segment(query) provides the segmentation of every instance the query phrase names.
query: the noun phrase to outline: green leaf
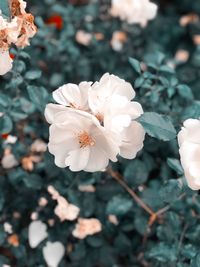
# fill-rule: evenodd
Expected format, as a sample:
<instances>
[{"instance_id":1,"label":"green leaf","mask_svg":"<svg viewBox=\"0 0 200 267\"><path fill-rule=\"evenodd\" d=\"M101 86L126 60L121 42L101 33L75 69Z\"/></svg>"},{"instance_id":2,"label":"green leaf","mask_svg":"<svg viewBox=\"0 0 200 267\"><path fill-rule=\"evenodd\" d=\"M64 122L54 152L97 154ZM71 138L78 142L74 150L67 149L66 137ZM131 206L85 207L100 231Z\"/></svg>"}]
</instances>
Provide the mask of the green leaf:
<instances>
[{"instance_id":1,"label":"green leaf","mask_svg":"<svg viewBox=\"0 0 200 267\"><path fill-rule=\"evenodd\" d=\"M166 184L164 184L159 193L163 201L167 203L171 203L177 200L180 195L183 191L184 185L184 181L183 183L182 179L171 179L167 181Z\"/></svg>"},{"instance_id":2,"label":"green leaf","mask_svg":"<svg viewBox=\"0 0 200 267\"><path fill-rule=\"evenodd\" d=\"M27 89L30 99L35 106L39 111L43 112L48 101L49 95L45 88L44 87L28 86Z\"/></svg>"},{"instance_id":3,"label":"green leaf","mask_svg":"<svg viewBox=\"0 0 200 267\"><path fill-rule=\"evenodd\" d=\"M121 195L117 195L119 196L115 196L108 202L107 206L106 211L107 214L111 214L120 216L124 215L128 212L129 212L133 205L133 203L131 199Z\"/></svg>"},{"instance_id":4,"label":"green leaf","mask_svg":"<svg viewBox=\"0 0 200 267\"><path fill-rule=\"evenodd\" d=\"M166 244L162 243L159 244L155 246L149 251L148 256L151 258L158 260L160 262L167 263L168 261L172 262L176 261L177 257L177 248L173 245L170 246Z\"/></svg>"},{"instance_id":5,"label":"green leaf","mask_svg":"<svg viewBox=\"0 0 200 267\"><path fill-rule=\"evenodd\" d=\"M192 259L190 267L199 267L200 265L200 253L198 253L194 259Z\"/></svg>"},{"instance_id":6,"label":"green leaf","mask_svg":"<svg viewBox=\"0 0 200 267\"><path fill-rule=\"evenodd\" d=\"M182 175L184 172L179 160L171 158L169 158L168 157L167 162L170 168L174 170L177 174Z\"/></svg>"},{"instance_id":7,"label":"green leaf","mask_svg":"<svg viewBox=\"0 0 200 267\"><path fill-rule=\"evenodd\" d=\"M185 99L189 100L193 100L194 97L192 92L190 88L186 85L182 84L184 85L179 85L177 86L177 90L180 96L184 98Z\"/></svg>"},{"instance_id":8,"label":"green leaf","mask_svg":"<svg viewBox=\"0 0 200 267\"><path fill-rule=\"evenodd\" d=\"M27 176L26 174L23 179L23 180L27 188L33 189L40 190L42 186L42 180L40 176L35 174L32 174Z\"/></svg>"},{"instance_id":9,"label":"green leaf","mask_svg":"<svg viewBox=\"0 0 200 267\"><path fill-rule=\"evenodd\" d=\"M139 116L138 122L140 122L148 134L152 137L165 141L169 141L176 138L176 131L173 125L169 119L169 118L153 112L146 112L148 113L144 113L140 118Z\"/></svg>"},{"instance_id":10,"label":"green leaf","mask_svg":"<svg viewBox=\"0 0 200 267\"><path fill-rule=\"evenodd\" d=\"M30 70L32 71L28 71L25 76L25 79L32 80L33 80L37 79L41 77L41 71L39 70Z\"/></svg>"},{"instance_id":11,"label":"green leaf","mask_svg":"<svg viewBox=\"0 0 200 267\"><path fill-rule=\"evenodd\" d=\"M10 18L10 13L9 4L8 0L1 0L0 3L0 9L2 12L2 13L5 17Z\"/></svg>"},{"instance_id":12,"label":"green leaf","mask_svg":"<svg viewBox=\"0 0 200 267\"><path fill-rule=\"evenodd\" d=\"M133 186L136 186L142 184L147 180L148 176L148 171L146 166L142 161L138 160L134 160L134 161L129 163L126 168L124 174L124 176L125 180Z\"/></svg>"},{"instance_id":13,"label":"green leaf","mask_svg":"<svg viewBox=\"0 0 200 267\"><path fill-rule=\"evenodd\" d=\"M13 125L11 118L7 115L2 115L4 116L0 117L0 134L10 133L12 131Z\"/></svg>"},{"instance_id":14,"label":"green leaf","mask_svg":"<svg viewBox=\"0 0 200 267\"><path fill-rule=\"evenodd\" d=\"M141 69L140 62L137 60L133 58L129 58L129 62L135 71L139 74L141 74Z\"/></svg>"}]
</instances>

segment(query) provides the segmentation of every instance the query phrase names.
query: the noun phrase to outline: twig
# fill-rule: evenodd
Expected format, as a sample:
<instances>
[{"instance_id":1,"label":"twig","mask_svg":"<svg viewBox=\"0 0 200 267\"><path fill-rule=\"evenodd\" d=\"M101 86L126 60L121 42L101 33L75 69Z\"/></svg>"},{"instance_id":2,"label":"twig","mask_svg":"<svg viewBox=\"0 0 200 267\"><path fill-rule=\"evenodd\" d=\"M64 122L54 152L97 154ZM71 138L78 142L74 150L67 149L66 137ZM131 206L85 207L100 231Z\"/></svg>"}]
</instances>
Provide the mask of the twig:
<instances>
[{"instance_id":1,"label":"twig","mask_svg":"<svg viewBox=\"0 0 200 267\"><path fill-rule=\"evenodd\" d=\"M149 214L154 217L156 216L155 212L146 204L144 202L131 188L127 185L123 179L122 175L120 173L116 172L109 168L108 167L107 172L129 193L138 204L140 206Z\"/></svg>"}]
</instances>

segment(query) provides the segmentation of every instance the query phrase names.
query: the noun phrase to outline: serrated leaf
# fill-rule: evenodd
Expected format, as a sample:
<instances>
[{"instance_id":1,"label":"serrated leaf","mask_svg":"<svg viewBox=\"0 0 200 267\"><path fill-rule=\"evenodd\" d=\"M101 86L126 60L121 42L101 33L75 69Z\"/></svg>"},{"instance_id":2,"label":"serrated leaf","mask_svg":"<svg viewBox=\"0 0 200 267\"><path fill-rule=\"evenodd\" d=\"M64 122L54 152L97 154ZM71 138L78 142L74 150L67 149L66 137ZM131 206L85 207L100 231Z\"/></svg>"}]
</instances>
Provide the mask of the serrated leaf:
<instances>
[{"instance_id":1,"label":"serrated leaf","mask_svg":"<svg viewBox=\"0 0 200 267\"><path fill-rule=\"evenodd\" d=\"M146 112L148 113L144 113L140 118L139 116L138 122L140 122L144 128L147 133L152 137L165 141L169 141L176 138L176 131L173 125L169 119L169 118L153 112Z\"/></svg>"}]
</instances>

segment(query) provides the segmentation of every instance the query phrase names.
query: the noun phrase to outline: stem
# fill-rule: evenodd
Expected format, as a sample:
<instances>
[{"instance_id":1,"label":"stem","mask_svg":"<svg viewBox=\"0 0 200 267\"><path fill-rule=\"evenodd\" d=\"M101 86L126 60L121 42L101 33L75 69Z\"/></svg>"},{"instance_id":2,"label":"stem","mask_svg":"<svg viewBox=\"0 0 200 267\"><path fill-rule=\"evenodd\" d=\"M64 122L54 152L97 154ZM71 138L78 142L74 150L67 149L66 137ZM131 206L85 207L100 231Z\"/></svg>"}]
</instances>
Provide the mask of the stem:
<instances>
[{"instance_id":1,"label":"stem","mask_svg":"<svg viewBox=\"0 0 200 267\"><path fill-rule=\"evenodd\" d=\"M153 210L146 204L144 202L131 188L127 185L123 179L122 175L120 173L116 172L109 168L107 169L107 173L108 173L123 187L133 198L137 203L140 206L149 214L152 216L155 216L155 214Z\"/></svg>"}]
</instances>

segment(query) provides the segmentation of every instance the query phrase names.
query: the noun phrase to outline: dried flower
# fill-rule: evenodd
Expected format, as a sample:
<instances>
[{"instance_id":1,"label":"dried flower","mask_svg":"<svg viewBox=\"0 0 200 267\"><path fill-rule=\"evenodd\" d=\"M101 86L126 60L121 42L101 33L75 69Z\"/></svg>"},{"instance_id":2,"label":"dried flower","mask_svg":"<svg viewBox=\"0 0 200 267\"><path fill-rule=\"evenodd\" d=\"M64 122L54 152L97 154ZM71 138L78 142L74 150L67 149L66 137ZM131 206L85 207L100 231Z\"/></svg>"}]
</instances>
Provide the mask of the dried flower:
<instances>
[{"instance_id":1,"label":"dried flower","mask_svg":"<svg viewBox=\"0 0 200 267\"><path fill-rule=\"evenodd\" d=\"M121 51L125 42L127 41L127 36L125 32L119 31L115 31L112 36L111 45L113 49L113 50L117 51Z\"/></svg>"},{"instance_id":2,"label":"dried flower","mask_svg":"<svg viewBox=\"0 0 200 267\"><path fill-rule=\"evenodd\" d=\"M73 236L79 239L83 239L87 237L89 235L93 235L101 231L102 231L102 227L101 222L97 219L93 218L89 219L79 218L75 228L72 233Z\"/></svg>"},{"instance_id":3,"label":"dried flower","mask_svg":"<svg viewBox=\"0 0 200 267\"><path fill-rule=\"evenodd\" d=\"M19 245L19 238L17 234L11 234L13 235L9 236L7 240L9 244L15 247L18 247Z\"/></svg>"},{"instance_id":4,"label":"dried flower","mask_svg":"<svg viewBox=\"0 0 200 267\"><path fill-rule=\"evenodd\" d=\"M75 36L77 42L82 45L87 46L89 45L92 39L92 35L91 34L86 32L82 30L78 30L80 31L77 31L76 36L76 38Z\"/></svg>"},{"instance_id":5,"label":"dried flower","mask_svg":"<svg viewBox=\"0 0 200 267\"><path fill-rule=\"evenodd\" d=\"M48 189L49 193L51 194L53 199L57 201L57 206L56 206L54 211L55 213L59 218L61 222L66 221L64 220L72 221L76 219L77 218L80 211L80 209L76 206L72 204L68 203L68 201L57 192L53 186L49 186Z\"/></svg>"},{"instance_id":6,"label":"dried flower","mask_svg":"<svg viewBox=\"0 0 200 267\"><path fill-rule=\"evenodd\" d=\"M175 55L175 59L180 62L184 62L183 63L188 61L189 57L189 52L185 50L181 49L177 51Z\"/></svg>"}]
</instances>

